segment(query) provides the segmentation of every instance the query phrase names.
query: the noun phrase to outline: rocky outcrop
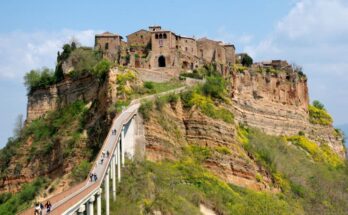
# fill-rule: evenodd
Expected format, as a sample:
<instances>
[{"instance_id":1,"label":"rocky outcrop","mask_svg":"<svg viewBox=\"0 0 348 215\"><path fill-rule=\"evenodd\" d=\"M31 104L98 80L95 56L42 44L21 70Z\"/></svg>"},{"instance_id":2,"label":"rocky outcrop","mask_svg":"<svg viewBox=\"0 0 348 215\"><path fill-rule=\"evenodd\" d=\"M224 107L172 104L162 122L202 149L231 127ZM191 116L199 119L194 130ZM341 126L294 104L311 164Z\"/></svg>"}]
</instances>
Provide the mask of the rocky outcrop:
<instances>
[{"instance_id":1,"label":"rocky outcrop","mask_svg":"<svg viewBox=\"0 0 348 215\"><path fill-rule=\"evenodd\" d=\"M234 73L231 81L232 91L231 95L233 103L230 109L235 115L236 122L246 124L260 129L267 134L276 135L295 135L302 131L311 139L317 142L318 144L325 143L329 144L341 157L345 156L342 139L335 134L334 128L330 126L314 125L309 123L308 106L309 100L307 83L307 79L297 73L289 73L283 72L276 74L245 71L238 73Z\"/></svg>"},{"instance_id":2,"label":"rocky outcrop","mask_svg":"<svg viewBox=\"0 0 348 215\"><path fill-rule=\"evenodd\" d=\"M27 123L43 115L49 111L53 111L60 107L63 107L76 101L76 100L93 101L94 99L102 97L103 102L110 104L116 100L116 77L117 69L110 71L107 81L101 84L96 78L91 75L86 75L76 79L70 78L66 78L62 81L58 83L43 89L38 89L32 92L28 95L27 112Z\"/></svg>"},{"instance_id":3,"label":"rocky outcrop","mask_svg":"<svg viewBox=\"0 0 348 215\"><path fill-rule=\"evenodd\" d=\"M278 191L273 187L273 183L270 175L251 158L243 148L241 143L237 141L235 125L212 119L202 114L197 110L183 110L180 100L177 104L167 105L161 112L157 111L152 112L150 120L145 122L146 152L147 159L155 161L159 161L165 159L175 160L180 158L183 148L191 145L205 147L211 151L211 155L203 161L204 166L222 179L229 183L258 190ZM219 151L220 148L226 149L228 153Z\"/></svg>"}]
</instances>

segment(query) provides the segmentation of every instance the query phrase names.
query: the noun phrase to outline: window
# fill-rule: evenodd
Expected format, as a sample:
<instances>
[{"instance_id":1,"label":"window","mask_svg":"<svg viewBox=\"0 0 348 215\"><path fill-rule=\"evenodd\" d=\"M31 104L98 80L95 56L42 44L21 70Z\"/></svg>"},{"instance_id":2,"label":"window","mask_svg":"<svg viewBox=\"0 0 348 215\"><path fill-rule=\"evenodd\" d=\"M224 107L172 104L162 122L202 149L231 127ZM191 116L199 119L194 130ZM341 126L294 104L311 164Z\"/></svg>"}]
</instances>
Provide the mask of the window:
<instances>
[{"instance_id":1,"label":"window","mask_svg":"<svg viewBox=\"0 0 348 215\"><path fill-rule=\"evenodd\" d=\"M109 44L107 43L105 43L105 50L108 50L109 46Z\"/></svg>"},{"instance_id":2,"label":"window","mask_svg":"<svg viewBox=\"0 0 348 215\"><path fill-rule=\"evenodd\" d=\"M163 35L161 34L159 34L159 39L162 39L163 37Z\"/></svg>"},{"instance_id":3,"label":"window","mask_svg":"<svg viewBox=\"0 0 348 215\"><path fill-rule=\"evenodd\" d=\"M166 33L163 34L163 39L166 39L167 37Z\"/></svg>"},{"instance_id":4,"label":"window","mask_svg":"<svg viewBox=\"0 0 348 215\"><path fill-rule=\"evenodd\" d=\"M159 38L158 34L155 34L155 39L158 39Z\"/></svg>"},{"instance_id":5,"label":"window","mask_svg":"<svg viewBox=\"0 0 348 215\"><path fill-rule=\"evenodd\" d=\"M140 38L143 39L143 35L140 35Z\"/></svg>"}]
</instances>

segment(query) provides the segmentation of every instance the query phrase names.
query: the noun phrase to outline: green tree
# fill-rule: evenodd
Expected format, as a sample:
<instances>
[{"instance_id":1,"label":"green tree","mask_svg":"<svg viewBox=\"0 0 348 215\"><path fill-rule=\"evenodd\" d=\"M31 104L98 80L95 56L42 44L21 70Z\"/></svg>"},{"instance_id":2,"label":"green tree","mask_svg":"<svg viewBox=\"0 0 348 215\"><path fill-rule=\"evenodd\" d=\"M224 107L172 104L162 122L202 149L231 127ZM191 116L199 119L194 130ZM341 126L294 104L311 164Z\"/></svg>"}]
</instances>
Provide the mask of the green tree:
<instances>
[{"instance_id":1,"label":"green tree","mask_svg":"<svg viewBox=\"0 0 348 215\"><path fill-rule=\"evenodd\" d=\"M95 65L92 73L100 80L105 80L106 77L108 72L109 72L111 65L111 63L107 60L102 60Z\"/></svg>"},{"instance_id":2,"label":"green tree","mask_svg":"<svg viewBox=\"0 0 348 215\"><path fill-rule=\"evenodd\" d=\"M253 59L247 54L246 54L242 57L241 62L241 64L244 66L250 67L253 63Z\"/></svg>"},{"instance_id":3,"label":"green tree","mask_svg":"<svg viewBox=\"0 0 348 215\"><path fill-rule=\"evenodd\" d=\"M325 110L324 104L323 104L319 101L318 100L314 100L312 103L314 107L315 107L321 110Z\"/></svg>"}]
</instances>

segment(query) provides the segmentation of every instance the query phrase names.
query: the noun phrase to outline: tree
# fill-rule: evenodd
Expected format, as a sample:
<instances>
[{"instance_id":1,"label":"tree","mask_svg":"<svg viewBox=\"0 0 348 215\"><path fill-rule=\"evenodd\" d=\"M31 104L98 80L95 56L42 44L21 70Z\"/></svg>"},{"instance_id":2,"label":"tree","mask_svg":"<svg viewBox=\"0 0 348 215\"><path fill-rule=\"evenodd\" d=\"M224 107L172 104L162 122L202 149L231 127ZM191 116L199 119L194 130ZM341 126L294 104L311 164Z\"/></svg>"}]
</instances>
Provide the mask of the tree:
<instances>
[{"instance_id":1,"label":"tree","mask_svg":"<svg viewBox=\"0 0 348 215\"><path fill-rule=\"evenodd\" d=\"M241 64L244 66L250 67L253 63L253 59L247 54L243 55L243 56L241 60Z\"/></svg>"},{"instance_id":2,"label":"tree","mask_svg":"<svg viewBox=\"0 0 348 215\"><path fill-rule=\"evenodd\" d=\"M314 100L312 104L313 104L313 106L321 110L325 110L324 104L323 104L319 101L318 100Z\"/></svg>"},{"instance_id":3,"label":"tree","mask_svg":"<svg viewBox=\"0 0 348 215\"><path fill-rule=\"evenodd\" d=\"M222 99L223 99L225 91L226 83L224 79L221 76L217 75L218 76L213 76L207 77L206 83L203 86L203 90L204 94L215 98Z\"/></svg>"}]
</instances>

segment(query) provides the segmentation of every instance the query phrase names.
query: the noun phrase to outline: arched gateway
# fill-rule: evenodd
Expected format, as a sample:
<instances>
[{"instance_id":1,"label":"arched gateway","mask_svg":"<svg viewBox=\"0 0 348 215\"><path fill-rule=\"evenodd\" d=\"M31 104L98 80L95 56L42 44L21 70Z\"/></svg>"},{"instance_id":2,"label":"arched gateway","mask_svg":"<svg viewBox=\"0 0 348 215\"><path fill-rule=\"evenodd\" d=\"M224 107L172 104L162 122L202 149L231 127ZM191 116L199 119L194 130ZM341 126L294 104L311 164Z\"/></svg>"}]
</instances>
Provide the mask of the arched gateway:
<instances>
[{"instance_id":1,"label":"arched gateway","mask_svg":"<svg viewBox=\"0 0 348 215\"><path fill-rule=\"evenodd\" d=\"M165 57L162 55L158 58L158 67L166 67Z\"/></svg>"}]
</instances>

